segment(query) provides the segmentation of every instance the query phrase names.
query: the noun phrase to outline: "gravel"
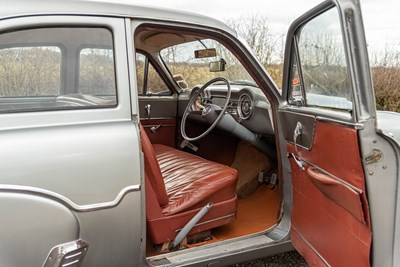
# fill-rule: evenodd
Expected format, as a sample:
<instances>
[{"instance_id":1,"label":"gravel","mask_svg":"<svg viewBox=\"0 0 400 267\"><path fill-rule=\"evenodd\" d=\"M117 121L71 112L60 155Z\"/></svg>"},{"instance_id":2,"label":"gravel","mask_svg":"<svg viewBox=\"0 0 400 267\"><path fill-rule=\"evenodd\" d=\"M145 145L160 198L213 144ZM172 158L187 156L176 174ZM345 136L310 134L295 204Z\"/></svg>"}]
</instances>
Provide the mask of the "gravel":
<instances>
[{"instance_id":1,"label":"gravel","mask_svg":"<svg viewBox=\"0 0 400 267\"><path fill-rule=\"evenodd\" d=\"M289 266L298 267L306 267L308 266L303 258L295 251L279 254L272 256L247 262L233 265L233 267L254 267L252 266L261 267L291 267Z\"/></svg>"}]
</instances>

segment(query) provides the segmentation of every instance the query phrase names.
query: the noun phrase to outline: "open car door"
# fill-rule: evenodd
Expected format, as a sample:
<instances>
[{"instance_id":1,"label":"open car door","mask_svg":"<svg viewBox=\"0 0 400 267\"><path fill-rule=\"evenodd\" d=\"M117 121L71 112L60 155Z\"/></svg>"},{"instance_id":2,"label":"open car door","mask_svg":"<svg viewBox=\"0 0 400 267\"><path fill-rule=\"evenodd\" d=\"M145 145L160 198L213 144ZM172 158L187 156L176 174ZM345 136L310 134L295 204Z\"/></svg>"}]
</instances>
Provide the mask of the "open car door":
<instances>
[{"instance_id":1,"label":"open car door","mask_svg":"<svg viewBox=\"0 0 400 267\"><path fill-rule=\"evenodd\" d=\"M310 266L370 266L372 232L366 185L365 166L369 160L375 161L374 154L369 155L367 139L369 133L375 133L375 105L360 7L355 1L345 0L324 2L295 21L289 31L286 48L283 94L283 103L279 110L290 166L293 190L291 237L293 245L306 259Z\"/></svg>"}]
</instances>

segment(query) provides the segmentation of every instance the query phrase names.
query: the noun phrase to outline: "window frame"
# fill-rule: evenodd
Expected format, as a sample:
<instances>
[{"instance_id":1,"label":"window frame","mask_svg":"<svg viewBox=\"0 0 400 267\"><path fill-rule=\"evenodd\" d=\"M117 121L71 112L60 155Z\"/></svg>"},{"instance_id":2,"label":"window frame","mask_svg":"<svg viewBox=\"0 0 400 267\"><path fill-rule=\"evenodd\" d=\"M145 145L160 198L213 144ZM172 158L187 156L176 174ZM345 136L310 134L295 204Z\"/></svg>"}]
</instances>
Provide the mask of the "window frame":
<instances>
[{"instance_id":1,"label":"window frame","mask_svg":"<svg viewBox=\"0 0 400 267\"><path fill-rule=\"evenodd\" d=\"M135 54L135 58L136 78L137 90L138 96L143 97L149 97L166 96L170 96L174 94L173 90L172 90L167 82L156 67L156 65L153 61L150 56L146 53L142 51L136 51ZM149 70L151 66L157 74L159 78L164 84L167 89L168 87L168 91L157 93L152 94L152 93L148 94L147 92L149 80L148 78L149 74ZM143 88L141 88L142 92L141 94L139 88L137 81L138 81L137 77L139 76L139 72L138 72L136 67L137 65L137 54L138 54L144 57L143 78Z\"/></svg>"},{"instance_id":2,"label":"window frame","mask_svg":"<svg viewBox=\"0 0 400 267\"><path fill-rule=\"evenodd\" d=\"M290 59L288 66L288 78L286 99L288 104L294 106L308 109L310 113L318 113L321 111L329 117L333 114L333 117L340 117L340 119L348 120L355 117L353 115L357 104L354 98L354 89L353 87L351 65L348 58L349 57L345 41L346 42L340 15L339 10L333 5L326 8L321 12L303 23L293 34L292 40L287 42L291 42L291 49L288 56ZM299 36L304 28L309 22L332 9L336 9L342 38L342 41L346 66L346 71L350 87L349 90L352 106L351 110L335 108L327 106L309 106L307 102L307 93L304 84L304 78L303 74L299 48ZM297 62L297 70L298 70L301 87L302 96L301 101L295 101L291 98L292 92L291 83L291 79L293 76L293 59L295 58ZM333 96L337 98L341 96Z\"/></svg>"},{"instance_id":3,"label":"window frame","mask_svg":"<svg viewBox=\"0 0 400 267\"><path fill-rule=\"evenodd\" d=\"M126 19L119 17L109 17L98 15L89 16L76 14L77 15L41 15L23 16L4 19L0 26L0 32L12 31L30 28L35 28L60 27L64 26L75 27L96 27L107 28L113 33L113 44L115 53L114 57L117 88L117 106L108 108L100 107L93 109L48 110L44 111L31 111L12 113L4 113L0 114L0 130L5 129L10 129L27 128L42 126L63 125L93 123L116 121L131 121L131 118L137 114L137 96L130 93L130 74L129 67L127 63L127 49L129 42L127 36Z\"/></svg>"},{"instance_id":4,"label":"window frame","mask_svg":"<svg viewBox=\"0 0 400 267\"><path fill-rule=\"evenodd\" d=\"M24 31L29 31L50 29L54 30L59 29L65 29L69 30L78 29L82 30L99 29L107 30L110 34L113 53L113 60L115 91L115 104L103 104L93 105L89 104L80 106L66 106L34 107L29 107L16 109L0 110L0 114L16 113L39 112L52 111L89 109L110 108L115 108L118 104L118 91L116 71L115 46L114 35L109 26L102 25L100 26L74 25L72 26L68 23L60 23L56 25L47 25L18 27L10 31L0 29L0 35L9 33L10 32L16 33ZM34 41L22 43L11 42L1 47L2 49L11 48L36 47L45 47L52 46L60 48L61 61L60 64L60 74L59 93L58 95L28 96L14 97L12 96L0 97L0 103L3 102L7 105L7 100L25 99L27 100L31 99L36 103L46 102L45 99L55 99L59 97L67 96L68 97L70 93L66 92L66 75L69 71L66 63L68 54L66 54L67 48L63 43L57 42L39 43ZM88 45L83 45L76 48L75 52L74 79L75 77L74 85L75 83L74 93L81 94L79 91L80 63L80 53L84 47L93 48ZM85 100L80 102L82 103L88 102ZM11 102L10 105L14 105ZM90 95L96 97L98 96Z\"/></svg>"}]
</instances>

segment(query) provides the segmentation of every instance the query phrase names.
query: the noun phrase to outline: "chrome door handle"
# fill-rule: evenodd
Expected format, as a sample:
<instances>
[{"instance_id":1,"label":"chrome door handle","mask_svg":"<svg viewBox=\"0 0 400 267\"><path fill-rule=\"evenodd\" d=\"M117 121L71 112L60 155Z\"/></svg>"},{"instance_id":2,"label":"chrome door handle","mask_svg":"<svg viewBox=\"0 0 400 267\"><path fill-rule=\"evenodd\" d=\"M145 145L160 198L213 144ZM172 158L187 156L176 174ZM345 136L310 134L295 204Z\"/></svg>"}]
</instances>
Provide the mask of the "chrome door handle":
<instances>
[{"instance_id":1,"label":"chrome door handle","mask_svg":"<svg viewBox=\"0 0 400 267\"><path fill-rule=\"evenodd\" d=\"M152 105L149 104L145 105L144 109L145 109L148 121L149 119L150 121L151 113L151 106Z\"/></svg>"},{"instance_id":2,"label":"chrome door handle","mask_svg":"<svg viewBox=\"0 0 400 267\"><path fill-rule=\"evenodd\" d=\"M297 122L297 124L293 134L293 140L295 148L296 154L299 154L298 150L297 139L301 134L302 136L303 127L301 123L299 122Z\"/></svg>"},{"instance_id":3,"label":"chrome door handle","mask_svg":"<svg viewBox=\"0 0 400 267\"><path fill-rule=\"evenodd\" d=\"M293 134L293 140L295 149L295 153L292 153L292 156L296 163L302 171L305 171L305 166L304 168L303 162L298 155L299 155L298 147L297 143L297 139L301 134L302 136L303 129L303 125L299 122L298 121Z\"/></svg>"}]
</instances>

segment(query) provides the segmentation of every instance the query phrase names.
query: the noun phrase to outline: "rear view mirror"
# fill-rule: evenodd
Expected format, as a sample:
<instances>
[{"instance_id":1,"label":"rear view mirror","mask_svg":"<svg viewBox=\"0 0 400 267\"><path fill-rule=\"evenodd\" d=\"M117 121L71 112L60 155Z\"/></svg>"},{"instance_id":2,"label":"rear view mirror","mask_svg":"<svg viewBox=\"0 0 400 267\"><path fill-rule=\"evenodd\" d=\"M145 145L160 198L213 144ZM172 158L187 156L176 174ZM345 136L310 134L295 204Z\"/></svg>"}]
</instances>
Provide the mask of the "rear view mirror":
<instances>
[{"instance_id":1,"label":"rear view mirror","mask_svg":"<svg viewBox=\"0 0 400 267\"><path fill-rule=\"evenodd\" d=\"M212 48L208 49L198 50L194 51L195 53L195 58L200 58L215 57L217 55L216 50L215 48Z\"/></svg>"},{"instance_id":2,"label":"rear view mirror","mask_svg":"<svg viewBox=\"0 0 400 267\"><path fill-rule=\"evenodd\" d=\"M223 59L218 60L220 61L210 62L209 67L209 71L212 72L218 72L225 71L225 69L226 61Z\"/></svg>"}]
</instances>

